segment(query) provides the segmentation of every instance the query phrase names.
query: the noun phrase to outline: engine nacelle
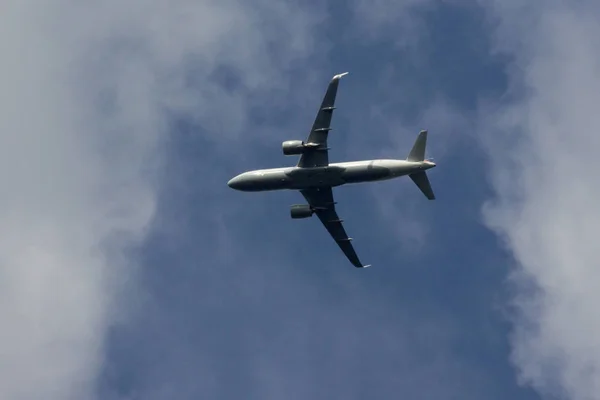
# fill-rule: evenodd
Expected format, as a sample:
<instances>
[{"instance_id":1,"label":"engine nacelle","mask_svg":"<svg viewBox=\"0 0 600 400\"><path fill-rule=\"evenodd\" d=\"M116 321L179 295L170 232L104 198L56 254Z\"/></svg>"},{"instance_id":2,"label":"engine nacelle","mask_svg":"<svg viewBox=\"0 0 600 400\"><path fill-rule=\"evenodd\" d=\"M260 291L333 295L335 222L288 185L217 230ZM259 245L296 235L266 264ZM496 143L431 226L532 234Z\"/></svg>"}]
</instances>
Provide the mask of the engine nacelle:
<instances>
[{"instance_id":1,"label":"engine nacelle","mask_svg":"<svg viewBox=\"0 0 600 400\"><path fill-rule=\"evenodd\" d=\"M314 212L312 208L308 205L292 205L291 208L290 212L291 214L291 218L296 219L307 218L312 216Z\"/></svg>"},{"instance_id":2,"label":"engine nacelle","mask_svg":"<svg viewBox=\"0 0 600 400\"><path fill-rule=\"evenodd\" d=\"M303 141L299 140L290 140L282 143L282 148L284 156L285 155L296 155L303 154L307 149Z\"/></svg>"}]
</instances>

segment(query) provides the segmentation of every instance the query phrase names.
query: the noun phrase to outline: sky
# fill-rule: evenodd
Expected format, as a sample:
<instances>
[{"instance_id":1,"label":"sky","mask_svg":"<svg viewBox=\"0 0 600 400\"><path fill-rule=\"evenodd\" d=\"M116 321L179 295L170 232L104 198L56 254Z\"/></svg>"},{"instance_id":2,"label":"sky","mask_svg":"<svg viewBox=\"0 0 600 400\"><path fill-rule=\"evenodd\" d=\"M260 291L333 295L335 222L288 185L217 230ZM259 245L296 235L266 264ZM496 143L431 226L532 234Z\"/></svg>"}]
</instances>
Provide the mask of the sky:
<instances>
[{"instance_id":1,"label":"sky","mask_svg":"<svg viewBox=\"0 0 600 400\"><path fill-rule=\"evenodd\" d=\"M0 47L3 67L0 76L0 220L0 398L9 400L268 399L429 399L600 400L600 263L600 250L593 236L599 223L596 149L600 148L600 52L598 48L600 5L597 1L435 0L264 1L256 0L106 0L98 3L67 0L5 0L0 15ZM439 165L428 173L438 200L428 202L409 179L335 188L337 207L362 261L374 267L362 271L352 267L316 219L290 220L288 206L304 202L298 192L242 193L227 188L226 181L244 170L295 165L296 159L282 155L281 141L306 138L330 77L349 70L341 82L329 140L331 161L406 157L419 130L429 129L428 154Z\"/></svg>"}]
</instances>

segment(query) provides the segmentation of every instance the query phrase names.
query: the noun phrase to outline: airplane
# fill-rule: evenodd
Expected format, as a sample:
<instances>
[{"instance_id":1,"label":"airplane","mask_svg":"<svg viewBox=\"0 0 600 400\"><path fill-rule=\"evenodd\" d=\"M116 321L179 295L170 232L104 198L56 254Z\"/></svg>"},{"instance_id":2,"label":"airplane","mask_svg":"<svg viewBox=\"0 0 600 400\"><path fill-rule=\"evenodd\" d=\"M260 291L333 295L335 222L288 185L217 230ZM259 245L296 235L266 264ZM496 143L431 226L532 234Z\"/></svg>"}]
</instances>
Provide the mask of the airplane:
<instances>
[{"instance_id":1,"label":"airplane","mask_svg":"<svg viewBox=\"0 0 600 400\"><path fill-rule=\"evenodd\" d=\"M292 219L309 218L315 213L351 263L358 268L364 268L372 266L362 264L351 243L352 239L348 236L336 211L332 188L347 184L387 180L407 175L430 201L435 199L426 171L436 166L434 162L425 158L425 153L428 130L420 131L406 160L386 159L333 163L329 162L328 134L332 129L330 125L340 79L349 73L345 72L332 77L311 130L306 140L289 140L282 143L283 155L301 155L296 167L290 167L263 169L245 172L234 177L227 183L230 188L240 191L249 192L284 190L297 190L306 198L307 204L292 205L290 212Z\"/></svg>"}]
</instances>

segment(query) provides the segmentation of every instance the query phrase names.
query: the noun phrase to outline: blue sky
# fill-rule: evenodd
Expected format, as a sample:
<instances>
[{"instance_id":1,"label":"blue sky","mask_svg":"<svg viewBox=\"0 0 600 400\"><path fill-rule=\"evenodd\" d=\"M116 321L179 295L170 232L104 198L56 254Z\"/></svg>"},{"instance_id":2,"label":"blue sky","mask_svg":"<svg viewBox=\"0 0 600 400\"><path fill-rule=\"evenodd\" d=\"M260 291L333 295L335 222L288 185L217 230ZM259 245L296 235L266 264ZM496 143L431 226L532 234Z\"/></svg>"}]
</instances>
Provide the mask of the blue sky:
<instances>
[{"instance_id":1,"label":"blue sky","mask_svg":"<svg viewBox=\"0 0 600 400\"><path fill-rule=\"evenodd\" d=\"M66 0L41 5L11 0L0 32L7 49L0 131L19 134L2 136L5 197L0 203L4 224L0 249L0 316L6 329L0 339L1 398L11 399L332 399L600 399L600 325L595 307L600 298L595 232L599 219L595 178L596 160L600 68L596 2L486 0L365 0L310 2L255 0L186 1L111 0L83 6ZM282 156L281 141L306 138L331 76L349 70L340 84L329 142L331 161L405 157L420 129L429 129L428 154L439 166L428 174L438 200L428 202L409 179L335 188L337 207L362 261L374 265L366 270L353 269L317 219L291 220L288 206L305 201L298 192L242 193L227 188L227 179L246 170L296 164L296 158Z\"/></svg>"},{"instance_id":2,"label":"blue sky","mask_svg":"<svg viewBox=\"0 0 600 400\"><path fill-rule=\"evenodd\" d=\"M506 88L503 59L489 55L489 33L478 8L443 5L415 13L427 31L416 40L415 48L394 47L393 28L376 39L356 43L347 5L338 4L319 29L330 49L309 57L317 62L293 68L290 85L294 91L304 83L307 68L314 81L300 102L292 92L249 103L252 111L235 147L216 149L205 138L215 134L184 119L174 123L156 220L141 253L144 286L152 299L126 328L116 328L110 344L105 390L126 396L139 390L146 396L245 398L444 398L534 399L538 396L518 386L508 358L508 325L499 310L505 298L506 257L493 234L481 225L480 207L489 194L482 152L467 121L447 126L421 114L440 97L468 117L480 96L499 96ZM331 139L331 159L340 160L406 156L419 127L431 129L431 149L440 166L430 176L440 200L427 203L412 183L402 181L335 189L340 211L363 259L376 265L368 271L356 271L349 265L318 221L290 221L288 205L304 201L297 193L243 194L231 191L224 183L233 175L247 169L295 163L281 154L280 141L305 137L331 75L347 70L351 72L341 83ZM240 91L235 71L216 71L225 90ZM266 125L272 133L258 144L255 133ZM417 239L408 238L412 224L420 226ZM409 128L399 132L389 122L390 118ZM411 250L402 243L418 240L417 249ZM228 131L226 119L221 121L224 135ZM388 215L379 209L387 201Z\"/></svg>"}]
</instances>

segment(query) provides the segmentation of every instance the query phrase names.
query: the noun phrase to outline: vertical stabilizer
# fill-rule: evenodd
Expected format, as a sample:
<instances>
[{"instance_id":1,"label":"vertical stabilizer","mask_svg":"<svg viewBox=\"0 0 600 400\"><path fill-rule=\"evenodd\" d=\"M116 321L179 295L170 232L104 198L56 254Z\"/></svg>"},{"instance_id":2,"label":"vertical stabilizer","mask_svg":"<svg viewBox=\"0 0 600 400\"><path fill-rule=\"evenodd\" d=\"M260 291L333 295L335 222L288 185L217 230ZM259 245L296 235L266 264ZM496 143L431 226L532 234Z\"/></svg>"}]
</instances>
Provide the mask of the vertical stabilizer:
<instances>
[{"instance_id":1,"label":"vertical stabilizer","mask_svg":"<svg viewBox=\"0 0 600 400\"><path fill-rule=\"evenodd\" d=\"M424 169L430 169L436 165L431 162L425 160L425 155L428 130L421 130L406 160L412 162L416 162L425 164ZM434 200L435 198L432 188L425 170L409 174L409 176L426 197L430 200Z\"/></svg>"},{"instance_id":2,"label":"vertical stabilizer","mask_svg":"<svg viewBox=\"0 0 600 400\"><path fill-rule=\"evenodd\" d=\"M425 154L428 130L421 130L406 160L409 161L416 162L425 161Z\"/></svg>"}]
</instances>

